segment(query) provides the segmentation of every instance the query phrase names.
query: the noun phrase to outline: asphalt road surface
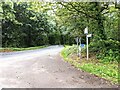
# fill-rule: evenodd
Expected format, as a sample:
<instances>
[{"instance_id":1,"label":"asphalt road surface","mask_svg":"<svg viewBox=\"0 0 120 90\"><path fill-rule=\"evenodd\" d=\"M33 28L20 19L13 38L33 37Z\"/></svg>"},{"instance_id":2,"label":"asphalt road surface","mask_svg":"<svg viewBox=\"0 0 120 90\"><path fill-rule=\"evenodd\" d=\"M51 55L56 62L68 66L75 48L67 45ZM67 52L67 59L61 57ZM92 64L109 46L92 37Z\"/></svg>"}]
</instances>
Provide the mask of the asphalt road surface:
<instances>
[{"instance_id":1,"label":"asphalt road surface","mask_svg":"<svg viewBox=\"0 0 120 90\"><path fill-rule=\"evenodd\" d=\"M51 46L46 48L35 50L23 51L7 53L0 53L1 54L0 61L0 88L102 88L115 88L116 86L111 84L107 81L103 79L97 77L86 72L79 70L78 70L72 66L68 63L63 60L60 56L60 52L63 48L63 46L59 46L55 45L57 46Z\"/></svg>"}]
</instances>

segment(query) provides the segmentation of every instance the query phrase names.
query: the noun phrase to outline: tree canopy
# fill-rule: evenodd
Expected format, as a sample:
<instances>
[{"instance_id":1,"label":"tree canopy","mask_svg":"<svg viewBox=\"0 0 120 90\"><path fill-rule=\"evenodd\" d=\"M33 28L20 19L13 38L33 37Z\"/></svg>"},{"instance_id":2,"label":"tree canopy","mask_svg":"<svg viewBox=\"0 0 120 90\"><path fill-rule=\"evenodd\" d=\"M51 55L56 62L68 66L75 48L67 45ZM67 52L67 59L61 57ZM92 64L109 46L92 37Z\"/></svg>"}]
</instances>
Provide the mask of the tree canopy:
<instances>
[{"instance_id":1,"label":"tree canopy","mask_svg":"<svg viewBox=\"0 0 120 90\"><path fill-rule=\"evenodd\" d=\"M103 58L112 53L113 56L118 59L119 50L120 44L120 36L119 38L120 32L120 4L116 2L52 2L54 3L48 2L39 2L35 1L31 2L23 2L17 1L19 2L14 2L10 1L12 2L1 2L0 5L2 9L0 13L2 13L2 46L5 47L27 47L45 45L51 44L49 45L60 44L69 44L67 45L75 44L75 40L74 38L78 37L82 37L82 43L85 43L85 39L84 30L87 25L89 29L89 33L92 33L93 37L90 40L89 46L92 53L93 52L98 53L98 58Z\"/></svg>"}]
</instances>

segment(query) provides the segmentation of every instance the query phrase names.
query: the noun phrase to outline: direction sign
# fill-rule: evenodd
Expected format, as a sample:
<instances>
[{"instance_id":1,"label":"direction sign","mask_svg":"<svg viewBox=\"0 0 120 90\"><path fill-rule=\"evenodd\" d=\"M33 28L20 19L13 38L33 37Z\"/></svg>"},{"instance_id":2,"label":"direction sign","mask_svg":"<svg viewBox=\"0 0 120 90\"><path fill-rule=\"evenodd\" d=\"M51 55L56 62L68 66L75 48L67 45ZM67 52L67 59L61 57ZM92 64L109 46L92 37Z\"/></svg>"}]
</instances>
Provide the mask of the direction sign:
<instances>
[{"instance_id":1,"label":"direction sign","mask_svg":"<svg viewBox=\"0 0 120 90\"><path fill-rule=\"evenodd\" d=\"M88 34L87 37L92 37L92 34Z\"/></svg>"},{"instance_id":2,"label":"direction sign","mask_svg":"<svg viewBox=\"0 0 120 90\"><path fill-rule=\"evenodd\" d=\"M87 26L84 30L84 34L88 34L88 28Z\"/></svg>"}]
</instances>

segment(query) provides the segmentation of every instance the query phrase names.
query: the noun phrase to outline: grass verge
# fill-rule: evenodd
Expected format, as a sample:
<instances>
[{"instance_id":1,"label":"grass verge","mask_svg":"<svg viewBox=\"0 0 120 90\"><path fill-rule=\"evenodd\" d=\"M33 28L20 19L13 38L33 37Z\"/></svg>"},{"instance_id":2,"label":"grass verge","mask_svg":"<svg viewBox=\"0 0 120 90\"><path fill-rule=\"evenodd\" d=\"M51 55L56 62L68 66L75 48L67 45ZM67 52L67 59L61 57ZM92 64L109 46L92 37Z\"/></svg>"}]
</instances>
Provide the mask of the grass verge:
<instances>
[{"instance_id":1,"label":"grass verge","mask_svg":"<svg viewBox=\"0 0 120 90\"><path fill-rule=\"evenodd\" d=\"M0 48L0 52L7 52L20 51L29 50L33 50L43 48L48 46L36 46L38 47L34 47L22 48L11 48L13 47L9 48Z\"/></svg>"},{"instance_id":2,"label":"grass verge","mask_svg":"<svg viewBox=\"0 0 120 90\"><path fill-rule=\"evenodd\" d=\"M118 84L119 79L120 80L119 76L120 77L118 73L118 63L116 62L102 62L98 60L90 60L82 59L78 59L78 57L74 58L71 57L75 57L75 56L74 52L75 53L77 49L76 50L75 46L67 46L62 50L61 54L65 61L69 62L70 63L76 67L77 68L85 71L98 76L105 79L110 81L110 82L114 84Z\"/></svg>"}]
</instances>

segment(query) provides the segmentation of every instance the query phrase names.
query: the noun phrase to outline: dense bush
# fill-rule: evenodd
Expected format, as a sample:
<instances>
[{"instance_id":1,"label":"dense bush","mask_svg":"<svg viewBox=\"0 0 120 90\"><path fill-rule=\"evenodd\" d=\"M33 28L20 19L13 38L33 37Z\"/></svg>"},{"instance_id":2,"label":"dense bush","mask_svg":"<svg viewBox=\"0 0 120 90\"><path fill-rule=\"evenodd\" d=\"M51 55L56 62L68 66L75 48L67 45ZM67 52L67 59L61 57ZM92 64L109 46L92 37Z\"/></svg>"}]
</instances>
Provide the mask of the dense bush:
<instances>
[{"instance_id":1,"label":"dense bush","mask_svg":"<svg viewBox=\"0 0 120 90\"><path fill-rule=\"evenodd\" d=\"M103 60L104 61L119 61L120 59L120 51L119 46L120 48L120 42L110 39L111 40L103 40L96 42L91 42L90 46L89 44L89 49L91 53L96 53L96 57L99 59Z\"/></svg>"}]
</instances>

